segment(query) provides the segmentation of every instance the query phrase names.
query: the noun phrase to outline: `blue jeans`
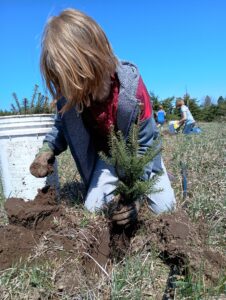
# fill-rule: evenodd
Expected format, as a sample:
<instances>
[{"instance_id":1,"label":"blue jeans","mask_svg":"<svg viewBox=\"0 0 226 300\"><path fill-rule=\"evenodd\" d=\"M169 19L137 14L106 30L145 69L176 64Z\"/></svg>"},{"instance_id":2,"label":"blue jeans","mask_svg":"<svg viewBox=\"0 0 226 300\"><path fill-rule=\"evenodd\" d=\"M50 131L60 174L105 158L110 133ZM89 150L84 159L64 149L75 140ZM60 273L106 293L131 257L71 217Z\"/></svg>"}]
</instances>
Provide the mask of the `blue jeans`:
<instances>
[{"instance_id":1,"label":"blue jeans","mask_svg":"<svg viewBox=\"0 0 226 300\"><path fill-rule=\"evenodd\" d=\"M192 131L195 125L195 123L191 123L189 124L185 124L183 131L184 134L188 134L192 133Z\"/></svg>"},{"instance_id":2,"label":"blue jeans","mask_svg":"<svg viewBox=\"0 0 226 300\"><path fill-rule=\"evenodd\" d=\"M89 187L85 201L85 206L88 210L93 212L100 209L105 204L109 203L114 197L113 193L116 188L118 180L113 167L108 165L100 159L98 159L91 180L90 187ZM155 189L162 191L147 195L148 206L154 213L158 214L164 212L170 211L174 209L176 202L173 189L172 188L164 165L162 160L163 173L160 177L155 186ZM151 177L155 175L152 173Z\"/></svg>"}]
</instances>

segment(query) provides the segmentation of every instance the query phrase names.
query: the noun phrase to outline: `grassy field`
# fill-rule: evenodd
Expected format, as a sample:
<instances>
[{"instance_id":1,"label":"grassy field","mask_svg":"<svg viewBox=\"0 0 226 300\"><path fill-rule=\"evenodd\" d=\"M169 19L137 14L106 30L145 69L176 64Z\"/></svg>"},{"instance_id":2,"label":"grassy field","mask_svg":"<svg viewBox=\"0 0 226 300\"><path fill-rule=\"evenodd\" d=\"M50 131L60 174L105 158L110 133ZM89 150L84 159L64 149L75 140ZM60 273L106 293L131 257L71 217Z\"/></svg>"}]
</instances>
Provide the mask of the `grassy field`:
<instances>
[{"instance_id":1,"label":"grassy field","mask_svg":"<svg viewBox=\"0 0 226 300\"><path fill-rule=\"evenodd\" d=\"M83 279L79 287L74 288L74 292L62 291L60 286L55 284L56 274L62 266L53 261L40 262L34 265L24 264L18 265L0 273L0 299L102 299L185 299L226 299L225 274L220 275L218 284L208 286L203 276L201 266L199 274L192 274L188 277L177 277L173 283L175 295L171 298L164 293L169 275L169 267L164 264L154 249L144 249L140 252L125 256L121 262L113 263L110 273L101 275L90 283ZM206 243L221 252L225 251L226 191L226 124L210 123L201 125L203 130L202 134L186 136L181 134L170 136L163 133L163 157L168 171L174 175L173 185L179 207L183 206L191 217L193 222L202 222L207 223L209 228ZM67 151L58 158L59 172L63 195L68 197L71 203L78 204L82 198L82 192L79 181L79 177L73 167L74 163L69 153ZM181 169L181 163L186 167L188 184L187 197L183 197ZM0 217L0 224L6 224L7 220L3 208L4 198L1 192L0 197L1 206ZM144 229L138 236L135 242L139 242L139 238L145 239L148 234ZM86 213L83 217L84 225L90 215ZM73 209L78 209L76 205ZM78 277L79 270L76 274Z\"/></svg>"},{"instance_id":2,"label":"grassy field","mask_svg":"<svg viewBox=\"0 0 226 300\"><path fill-rule=\"evenodd\" d=\"M169 171L173 173L176 177L174 187L178 203L183 205L183 198L181 177L181 162L185 164L187 168L188 186L188 196L185 204L190 215L195 222L204 216L210 227L209 238L209 243L217 247L223 246L223 239L225 238L226 196L226 124L211 123L207 124L200 124L204 132L200 135L180 135L164 138L164 149L163 154Z\"/></svg>"}]
</instances>

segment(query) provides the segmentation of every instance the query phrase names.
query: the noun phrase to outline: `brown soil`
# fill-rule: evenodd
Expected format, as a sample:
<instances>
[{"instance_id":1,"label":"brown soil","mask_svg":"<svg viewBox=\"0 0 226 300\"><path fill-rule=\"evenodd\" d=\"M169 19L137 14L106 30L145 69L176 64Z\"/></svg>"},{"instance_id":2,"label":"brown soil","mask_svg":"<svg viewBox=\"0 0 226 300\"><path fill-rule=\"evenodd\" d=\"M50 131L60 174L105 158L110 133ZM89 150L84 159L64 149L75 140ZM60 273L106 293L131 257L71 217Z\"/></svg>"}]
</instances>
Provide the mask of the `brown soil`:
<instances>
[{"instance_id":1,"label":"brown soil","mask_svg":"<svg viewBox=\"0 0 226 300\"><path fill-rule=\"evenodd\" d=\"M53 227L52 221L54 217L62 215L62 208L56 202L55 191L52 189L44 189L39 191L34 201L25 202L23 199L11 198L7 200L4 206L8 217L9 225L3 226L0 229L0 234L1 238L0 243L0 270L11 267L13 264L17 263L20 259L27 258L36 244L37 244L40 237L45 232Z\"/></svg>"},{"instance_id":2,"label":"brown soil","mask_svg":"<svg viewBox=\"0 0 226 300\"><path fill-rule=\"evenodd\" d=\"M9 221L9 225L3 226L0 229L1 238L0 243L0 270L8 268L21 260L26 261L29 256L35 255L35 249L39 243L43 243L47 244L45 251L44 259L62 256L62 248L65 256L78 256L78 252L80 257L83 262L85 271L95 270L99 270L98 264L104 267L107 265L110 255L110 236L106 220L100 219L102 226L92 226L90 228L83 230L80 225L83 215L77 216L67 210L68 208L61 204L57 203L54 189L50 188L46 188L39 190L34 200L26 202L23 199L13 198L8 199L5 204L5 208Z\"/></svg>"},{"instance_id":3,"label":"brown soil","mask_svg":"<svg viewBox=\"0 0 226 300\"><path fill-rule=\"evenodd\" d=\"M27 260L29 256L37 257L45 260L50 258L52 260L58 257L73 258L77 257L80 259L82 271L86 274L106 271L112 259L120 259L128 250L129 253L139 251L145 247L155 248L159 251L161 256L166 263L178 266L181 272L198 272L203 265L205 276L212 281L216 281L222 268L226 268L226 260L221 254L210 249L205 244L205 230L200 230L191 222L186 214L182 211L151 218L147 220L140 220L136 225L122 229L121 227L116 228L112 228L104 217L100 216L95 219L87 218L82 209L71 209L61 204L57 204L54 189L48 188L39 191L34 201L25 202L21 199L10 198L5 204L5 208L9 219L9 225L0 227L0 270L7 268L20 261L20 259ZM149 232L147 236L139 241L135 238L138 227L145 228L145 232ZM75 280L74 276L69 280L66 272L60 277L64 276L68 281ZM69 262L67 272L72 266ZM37 250L38 245L41 245L41 250Z\"/></svg>"},{"instance_id":4,"label":"brown soil","mask_svg":"<svg viewBox=\"0 0 226 300\"><path fill-rule=\"evenodd\" d=\"M181 273L188 273L195 272L198 274L201 270L205 274L206 278L214 282L218 280L221 271L226 268L226 258L220 253L211 249L205 244L207 232L208 229L204 227L202 222L199 226L195 226L190 220L187 214L183 211L177 211L177 212L160 216L153 220L145 222L145 226L150 229L150 236L146 242L153 245L160 251L160 255L165 262L172 266L176 265Z\"/></svg>"},{"instance_id":5,"label":"brown soil","mask_svg":"<svg viewBox=\"0 0 226 300\"><path fill-rule=\"evenodd\" d=\"M4 206L7 213L8 218L10 224L15 225L22 226L31 229L45 231L49 229L50 222L53 218L58 213L61 206L57 205L56 198L55 190L53 189L45 188L38 191L38 193L34 200L35 201L30 201L26 202L22 199L18 198L11 198L7 200Z\"/></svg>"},{"instance_id":6,"label":"brown soil","mask_svg":"<svg viewBox=\"0 0 226 300\"><path fill-rule=\"evenodd\" d=\"M10 267L14 264L19 261L21 257L24 258L28 256L35 243L35 240L31 231L25 228L23 228L11 225L6 226L0 229L1 242L0 243L0 270L5 269Z\"/></svg>"}]
</instances>

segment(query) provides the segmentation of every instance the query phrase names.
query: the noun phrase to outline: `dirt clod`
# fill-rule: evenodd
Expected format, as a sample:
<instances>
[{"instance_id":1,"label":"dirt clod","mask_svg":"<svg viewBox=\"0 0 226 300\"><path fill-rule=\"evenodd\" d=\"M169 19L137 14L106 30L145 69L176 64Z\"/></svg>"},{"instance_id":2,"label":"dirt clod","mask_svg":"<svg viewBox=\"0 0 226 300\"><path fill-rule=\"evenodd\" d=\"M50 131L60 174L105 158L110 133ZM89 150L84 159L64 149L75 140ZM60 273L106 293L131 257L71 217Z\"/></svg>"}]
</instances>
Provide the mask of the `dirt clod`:
<instances>
[{"instance_id":1,"label":"dirt clod","mask_svg":"<svg viewBox=\"0 0 226 300\"><path fill-rule=\"evenodd\" d=\"M40 236L53 227L53 223L52 222L54 217L59 216L63 213L62 208L56 201L56 195L54 189L48 187L38 191L34 201L30 201L26 202L22 199L14 198L9 198L4 205L9 221L9 225L0 228L0 233L1 237L0 244L0 269L4 269L10 267L15 263L20 261L21 258L27 258L31 254L32 250L38 242Z\"/></svg>"},{"instance_id":2,"label":"dirt clod","mask_svg":"<svg viewBox=\"0 0 226 300\"><path fill-rule=\"evenodd\" d=\"M14 225L23 226L29 228L37 229L42 230L48 230L49 222L47 222L47 218L52 219L54 214L55 216L61 206L57 205L56 198L55 190L52 188L45 188L38 191L38 193L34 200L35 201L30 201L26 202L22 199L14 198L9 198L6 202L4 207L5 207L10 224Z\"/></svg>"}]
</instances>

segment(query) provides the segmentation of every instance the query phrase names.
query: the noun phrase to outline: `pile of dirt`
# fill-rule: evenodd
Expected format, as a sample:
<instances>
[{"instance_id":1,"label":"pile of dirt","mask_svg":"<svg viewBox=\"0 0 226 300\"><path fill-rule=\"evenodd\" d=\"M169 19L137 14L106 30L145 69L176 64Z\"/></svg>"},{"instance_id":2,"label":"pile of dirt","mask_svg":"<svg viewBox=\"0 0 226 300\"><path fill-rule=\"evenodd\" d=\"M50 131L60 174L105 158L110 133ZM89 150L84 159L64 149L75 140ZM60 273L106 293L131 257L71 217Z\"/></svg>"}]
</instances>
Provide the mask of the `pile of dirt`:
<instances>
[{"instance_id":1,"label":"pile of dirt","mask_svg":"<svg viewBox=\"0 0 226 300\"><path fill-rule=\"evenodd\" d=\"M181 211L150 218L146 220L142 219L135 225L125 228L120 227L116 228L102 216L91 217L81 209L70 208L62 204L57 203L55 192L51 187L39 191L34 201L26 202L21 199L12 198L7 200L5 207L10 224L0 228L0 270L6 269L21 260L26 260L30 256L37 257L42 260L52 259L56 257L77 258L85 275L94 272L105 272L111 264L111 260L120 259L128 252L133 253L149 247L157 249L161 257L167 264L177 266L181 273L198 272L202 266L207 278L214 282L218 277L222 269L226 267L226 260L221 254L210 249L205 244L205 231L198 228L192 223L186 213ZM137 239L137 230L145 228L145 238ZM37 245L41 245L39 251Z\"/></svg>"},{"instance_id":2,"label":"pile of dirt","mask_svg":"<svg viewBox=\"0 0 226 300\"><path fill-rule=\"evenodd\" d=\"M38 193L34 200L35 201L30 201L26 202L22 199L18 198L9 198L6 202L4 206L8 216L9 224L21 226L32 229L40 231L45 231L48 229L52 219L54 216L59 215L60 206L57 205L55 189L51 188L45 188L38 191Z\"/></svg>"},{"instance_id":3,"label":"pile of dirt","mask_svg":"<svg viewBox=\"0 0 226 300\"><path fill-rule=\"evenodd\" d=\"M189 218L185 212L180 210L171 214L166 214L158 217L153 220L146 221L144 225L150 233L148 240L144 243L154 245L158 250L162 259L168 264L172 266L176 266L181 274L190 274L195 271L197 275L202 271L207 279L213 282L217 281L222 270L226 268L226 259L222 254L209 248L206 244L207 227L204 231L202 224L196 226Z\"/></svg>"},{"instance_id":4,"label":"pile of dirt","mask_svg":"<svg viewBox=\"0 0 226 300\"><path fill-rule=\"evenodd\" d=\"M0 244L0 270L4 270L21 261L26 261L29 256L34 256L46 259L61 256L63 251L65 257L74 256L80 258L83 263L85 272L95 271L99 271L98 265L105 267L109 261L110 253L110 235L108 227L108 222L102 217L99 218L99 224L94 222L87 226L83 227L82 223L83 219L83 210L70 210L65 205L57 203L55 190L48 187L38 191L34 201L25 202L23 199L13 198L8 199L4 205L9 221L9 225L0 227L0 233L1 237ZM43 244L44 250L37 254L37 245Z\"/></svg>"},{"instance_id":5,"label":"pile of dirt","mask_svg":"<svg viewBox=\"0 0 226 300\"><path fill-rule=\"evenodd\" d=\"M34 201L26 202L22 199L15 198L11 198L7 200L4 206L9 220L9 225L0 227L0 234L1 238L0 243L0 270L10 267L22 259L27 258L43 233L50 229L53 225L52 221L54 217L59 216L63 213L61 206L56 204L56 195L54 189L49 188L47 189L39 190L37 195Z\"/></svg>"}]
</instances>

